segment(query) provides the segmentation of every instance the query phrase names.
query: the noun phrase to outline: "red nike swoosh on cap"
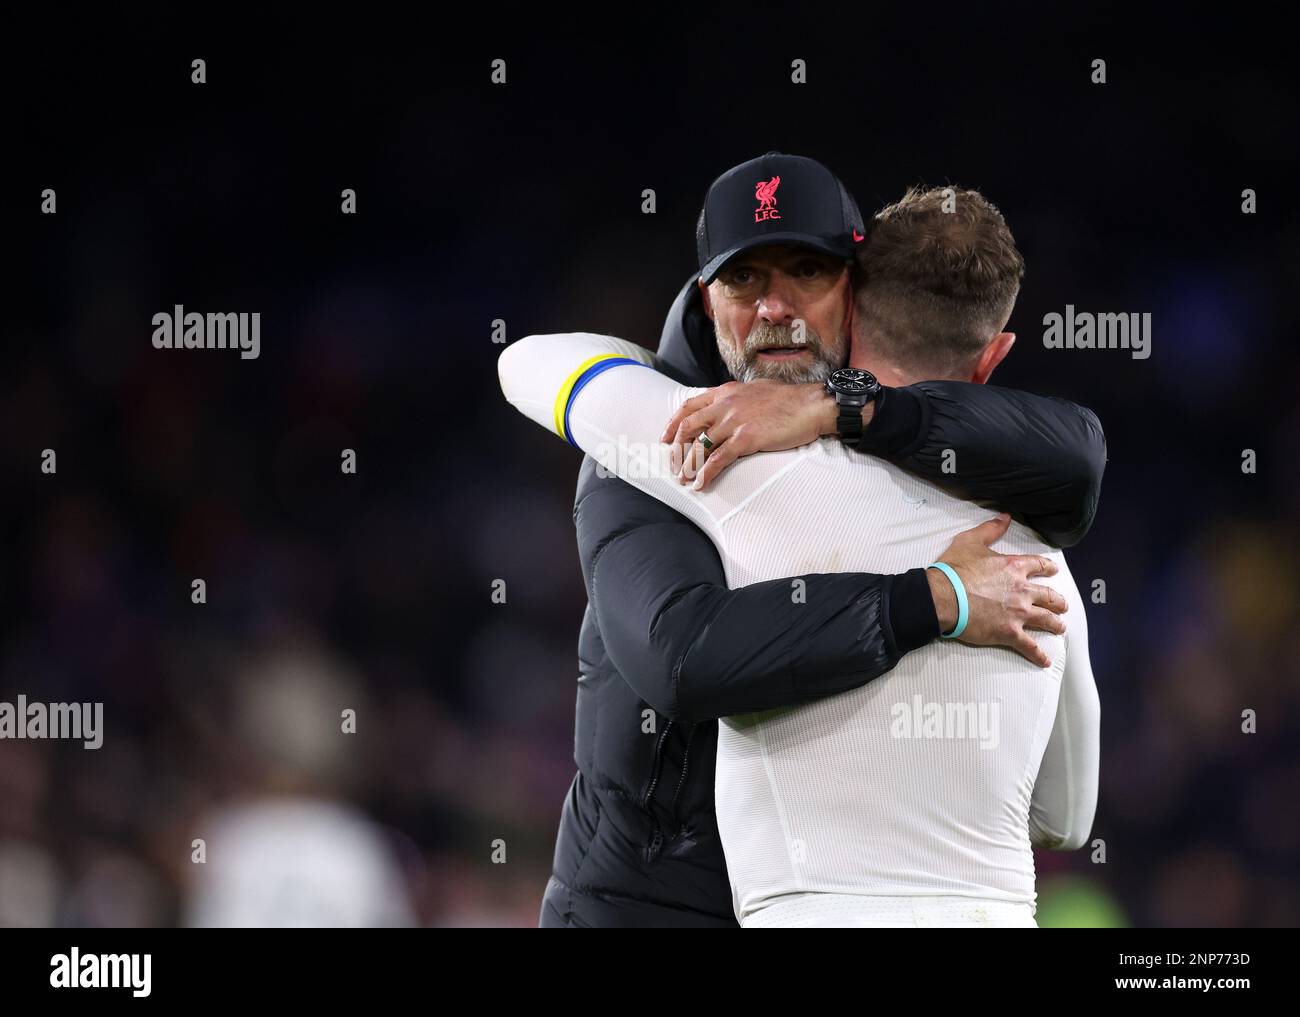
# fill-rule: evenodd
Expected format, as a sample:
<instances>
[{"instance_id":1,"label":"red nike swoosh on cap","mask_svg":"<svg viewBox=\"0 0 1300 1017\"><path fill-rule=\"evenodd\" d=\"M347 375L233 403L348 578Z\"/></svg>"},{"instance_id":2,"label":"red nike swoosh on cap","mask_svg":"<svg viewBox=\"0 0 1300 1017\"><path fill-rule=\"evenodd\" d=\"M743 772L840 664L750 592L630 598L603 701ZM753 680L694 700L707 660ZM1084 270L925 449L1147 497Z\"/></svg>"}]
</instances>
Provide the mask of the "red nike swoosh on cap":
<instances>
[{"instance_id":1,"label":"red nike swoosh on cap","mask_svg":"<svg viewBox=\"0 0 1300 1017\"><path fill-rule=\"evenodd\" d=\"M864 235L860 234L855 227L852 232L852 238L855 243L863 241L865 239Z\"/></svg>"}]
</instances>

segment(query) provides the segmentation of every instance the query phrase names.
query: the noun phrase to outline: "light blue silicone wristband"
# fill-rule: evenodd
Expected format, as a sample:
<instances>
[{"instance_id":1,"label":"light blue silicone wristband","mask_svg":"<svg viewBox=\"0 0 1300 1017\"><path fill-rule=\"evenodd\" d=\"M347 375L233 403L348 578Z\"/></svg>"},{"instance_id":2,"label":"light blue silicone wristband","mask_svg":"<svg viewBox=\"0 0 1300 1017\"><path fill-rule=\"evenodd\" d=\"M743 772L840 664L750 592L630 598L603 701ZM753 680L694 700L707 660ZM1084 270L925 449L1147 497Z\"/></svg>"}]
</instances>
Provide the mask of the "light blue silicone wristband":
<instances>
[{"instance_id":1,"label":"light blue silicone wristband","mask_svg":"<svg viewBox=\"0 0 1300 1017\"><path fill-rule=\"evenodd\" d=\"M964 585L957 573L951 566L942 562L936 562L926 567L938 569L945 574L954 589L958 606L958 616L956 624L952 631L947 633L941 633L941 638L952 639L960 637L967 627L969 620L969 603Z\"/></svg>"}]
</instances>

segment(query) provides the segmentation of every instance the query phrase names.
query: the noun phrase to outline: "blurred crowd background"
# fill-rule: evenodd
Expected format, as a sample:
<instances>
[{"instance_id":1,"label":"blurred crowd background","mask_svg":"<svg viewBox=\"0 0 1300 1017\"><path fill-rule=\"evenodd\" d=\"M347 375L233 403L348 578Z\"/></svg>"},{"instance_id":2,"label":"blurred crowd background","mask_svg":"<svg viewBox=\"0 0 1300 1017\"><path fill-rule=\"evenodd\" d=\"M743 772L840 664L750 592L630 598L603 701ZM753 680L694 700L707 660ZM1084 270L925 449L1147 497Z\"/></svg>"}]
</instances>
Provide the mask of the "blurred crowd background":
<instances>
[{"instance_id":1,"label":"blurred crowd background","mask_svg":"<svg viewBox=\"0 0 1300 1017\"><path fill-rule=\"evenodd\" d=\"M817 157L841 174L868 215L915 183L977 186L1004 210L1029 267L1012 328L1020 339L994 382L1070 398L1097 411L1109 437L1109 464L1094 530L1068 557L1081 586L1103 578L1108 599L1089 606L1092 658L1103 703L1102 791L1094 831L1106 854L1038 855L1042 925L1272 926L1300 924L1300 470L1296 100L1287 53L1185 17L1146 36L1106 4L1054 25L1014 10L959 19L862 12L819 24L813 12L759 6L742 14L652 15L636 26L468 27L448 35L434 17L324 39L285 15L243 29L121 16L17 51L2 71L15 123L1 208L11 254L0 378L0 701L103 701L104 745L0 739L0 925L310 924L535 925L572 760L577 631L585 599L571 532L577 453L517 416L498 393L492 332L603 331L654 347L670 300L694 268L693 228L705 187L726 167L773 148ZM151 348L151 316L180 303L190 310L261 312L261 356ZM1084 310L1153 314L1152 356L1042 347L1043 314ZM340 214L341 189L356 189L358 215ZM357 450L357 475L340 473L341 449ZM807 85L790 84L793 58L808 61ZM57 215L38 213L45 187L57 190ZM192 59L207 60L207 85L190 83ZM494 58L506 60L507 84L489 83ZM207 581L207 604L191 603L192 579ZM1107 84L1090 82L1094 58L1107 60ZM57 450L57 474L40 472L44 448ZM656 190L657 213L641 213L643 188ZM1258 213L1241 213L1245 188L1257 191ZM1242 710L1255 710L1258 733L1242 734Z\"/></svg>"}]
</instances>

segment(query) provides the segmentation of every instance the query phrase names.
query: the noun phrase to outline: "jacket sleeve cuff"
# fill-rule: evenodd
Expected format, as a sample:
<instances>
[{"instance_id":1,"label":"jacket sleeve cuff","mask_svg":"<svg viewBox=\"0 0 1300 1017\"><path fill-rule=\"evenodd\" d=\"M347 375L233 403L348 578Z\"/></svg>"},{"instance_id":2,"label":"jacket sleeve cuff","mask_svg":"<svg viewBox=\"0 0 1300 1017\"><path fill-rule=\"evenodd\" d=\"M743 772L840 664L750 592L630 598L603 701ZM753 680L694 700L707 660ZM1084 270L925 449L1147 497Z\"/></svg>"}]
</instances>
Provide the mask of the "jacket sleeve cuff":
<instances>
[{"instance_id":1,"label":"jacket sleeve cuff","mask_svg":"<svg viewBox=\"0 0 1300 1017\"><path fill-rule=\"evenodd\" d=\"M920 393L910 387L889 388L885 387L875 402L872 419L865 429L857 447L861 451L886 458L894 455L916 443L922 435L928 413L928 405Z\"/></svg>"},{"instance_id":2,"label":"jacket sleeve cuff","mask_svg":"<svg viewBox=\"0 0 1300 1017\"><path fill-rule=\"evenodd\" d=\"M890 590L888 609L888 617L897 653L901 655L927 644L939 636L939 624L925 568L916 568L895 577Z\"/></svg>"}]
</instances>

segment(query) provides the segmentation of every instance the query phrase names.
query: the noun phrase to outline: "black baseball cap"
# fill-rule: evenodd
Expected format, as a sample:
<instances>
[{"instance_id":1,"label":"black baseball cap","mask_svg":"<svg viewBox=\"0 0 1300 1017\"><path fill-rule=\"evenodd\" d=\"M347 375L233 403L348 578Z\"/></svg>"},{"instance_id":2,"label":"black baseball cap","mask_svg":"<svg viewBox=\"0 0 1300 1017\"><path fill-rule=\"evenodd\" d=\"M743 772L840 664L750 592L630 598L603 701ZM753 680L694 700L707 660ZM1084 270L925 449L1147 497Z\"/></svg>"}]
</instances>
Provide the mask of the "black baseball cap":
<instances>
[{"instance_id":1,"label":"black baseball cap","mask_svg":"<svg viewBox=\"0 0 1300 1017\"><path fill-rule=\"evenodd\" d=\"M830 169L813 159L771 151L727 170L710 185L698 221L696 238L701 280L707 285L712 282L726 263L738 254L763 245L784 243L804 246L847 259L852 257L865 232L862 217L852 196Z\"/></svg>"}]
</instances>

